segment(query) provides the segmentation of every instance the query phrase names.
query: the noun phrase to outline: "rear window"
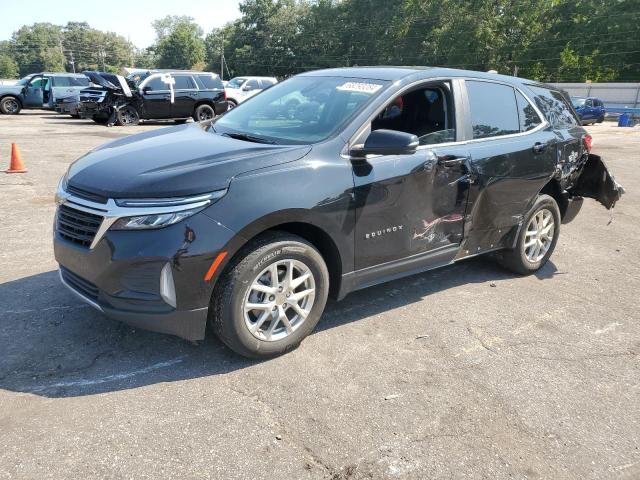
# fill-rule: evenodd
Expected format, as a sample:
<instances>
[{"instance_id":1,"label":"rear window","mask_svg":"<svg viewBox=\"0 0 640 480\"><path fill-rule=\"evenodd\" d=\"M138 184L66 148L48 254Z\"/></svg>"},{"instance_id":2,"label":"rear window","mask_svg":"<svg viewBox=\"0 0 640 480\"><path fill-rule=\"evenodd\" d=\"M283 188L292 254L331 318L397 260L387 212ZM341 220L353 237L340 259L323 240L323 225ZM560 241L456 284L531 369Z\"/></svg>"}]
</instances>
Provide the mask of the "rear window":
<instances>
[{"instance_id":1,"label":"rear window","mask_svg":"<svg viewBox=\"0 0 640 480\"><path fill-rule=\"evenodd\" d=\"M85 77L52 77L54 87L83 87L89 85L89 79Z\"/></svg>"},{"instance_id":2,"label":"rear window","mask_svg":"<svg viewBox=\"0 0 640 480\"><path fill-rule=\"evenodd\" d=\"M474 139L487 138L511 134L520 132L520 125L517 106L513 88L509 86L495 83L478 81L466 81L471 113L471 119Z\"/></svg>"},{"instance_id":3,"label":"rear window","mask_svg":"<svg viewBox=\"0 0 640 480\"><path fill-rule=\"evenodd\" d=\"M525 132L533 129L542 123L542 121L534 108L531 104L520 92L516 91L516 96L520 126L520 131Z\"/></svg>"},{"instance_id":4,"label":"rear window","mask_svg":"<svg viewBox=\"0 0 640 480\"><path fill-rule=\"evenodd\" d=\"M224 87L220 78L216 75L210 74L205 75L197 75L196 80L200 89L211 90L217 89L222 90Z\"/></svg>"},{"instance_id":5,"label":"rear window","mask_svg":"<svg viewBox=\"0 0 640 480\"><path fill-rule=\"evenodd\" d=\"M195 86L191 77L192 76L179 75L181 76L174 76L175 80L175 83L174 88L177 89L195 89Z\"/></svg>"},{"instance_id":6,"label":"rear window","mask_svg":"<svg viewBox=\"0 0 640 480\"><path fill-rule=\"evenodd\" d=\"M579 125L567 100L563 94L557 91L551 90L547 88L534 86L529 86L530 90L535 94L534 100L537 106L546 117L550 124L555 128L561 129L566 128L570 128Z\"/></svg>"}]
</instances>

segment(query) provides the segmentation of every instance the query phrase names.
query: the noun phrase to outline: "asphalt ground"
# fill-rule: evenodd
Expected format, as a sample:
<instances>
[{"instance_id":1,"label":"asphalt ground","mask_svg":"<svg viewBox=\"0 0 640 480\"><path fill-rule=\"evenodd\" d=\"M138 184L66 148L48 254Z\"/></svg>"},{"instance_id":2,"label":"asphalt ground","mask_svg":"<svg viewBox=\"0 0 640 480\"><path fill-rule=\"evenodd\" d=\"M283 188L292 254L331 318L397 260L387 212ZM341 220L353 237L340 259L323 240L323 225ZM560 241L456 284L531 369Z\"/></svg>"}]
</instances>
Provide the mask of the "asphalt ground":
<instances>
[{"instance_id":1,"label":"asphalt ground","mask_svg":"<svg viewBox=\"0 0 640 480\"><path fill-rule=\"evenodd\" d=\"M0 166L8 165L11 141L18 144L30 172L0 178L0 478L74 478L361 479L365 478L640 479L640 248L640 127L623 129L607 123L588 128L594 138L594 151L603 156L627 193L612 214L589 199L575 222L564 226L553 259L535 276L519 277L503 271L488 259L480 258L352 294L340 303L330 303L317 329L296 351L274 360L259 362L239 358L213 337L198 346L173 337L136 330L106 318L78 300L59 283L52 248L53 195L58 180L73 159L108 140L162 126L108 127L33 110L14 117L0 116Z\"/></svg>"}]
</instances>

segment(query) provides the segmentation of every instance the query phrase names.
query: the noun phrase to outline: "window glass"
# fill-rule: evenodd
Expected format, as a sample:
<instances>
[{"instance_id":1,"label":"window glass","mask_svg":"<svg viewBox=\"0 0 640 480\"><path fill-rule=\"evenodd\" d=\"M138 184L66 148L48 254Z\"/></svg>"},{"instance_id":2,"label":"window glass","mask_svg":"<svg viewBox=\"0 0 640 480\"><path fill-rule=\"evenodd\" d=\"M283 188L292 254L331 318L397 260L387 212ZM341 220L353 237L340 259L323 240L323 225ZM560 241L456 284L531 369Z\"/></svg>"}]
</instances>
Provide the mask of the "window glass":
<instances>
[{"instance_id":1,"label":"window glass","mask_svg":"<svg viewBox=\"0 0 640 480\"><path fill-rule=\"evenodd\" d=\"M170 89L168 85L162 81L161 77L155 77L150 80L145 86L146 86L148 90L155 91L159 91L166 90Z\"/></svg>"},{"instance_id":2,"label":"window glass","mask_svg":"<svg viewBox=\"0 0 640 480\"><path fill-rule=\"evenodd\" d=\"M36 79L32 80L29 84L30 87L38 88L42 88L43 77L37 77Z\"/></svg>"},{"instance_id":3,"label":"window glass","mask_svg":"<svg viewBox=\"0 0 640 480\"><path fill-rule=\"evenodd\" d=\"M212 90L213 89L223 89L224 87L220 78L216 75L210 74L205 75L197 75L196 78L199 88L204 89Z\"/></svg>"},{"instance_id":4,"label":"window glass","mask_svg":"<svg viewBox=\"0 0 640 480\"><path fill-rule=\"evenodd\" d=\"M517 106L513 88L509 86L495 83L476 81L466 81L471 113L471 119L474 139L486 138L516 133L520 132L520 125Z\"/></svg>"},{"instance_id":5,"label":"window glass","mask_svg":"<svg viewBox=\"0 0 640 480\"><path fill-rule=\"evenodd\" d=\"M175 83L174 88L177 89L193 89L196 87L195 86L192 80L191 76L183 75L178 75L173 77L175 79Z\"/></svg>"},{"instance_id":6,"label":"window glass","mask_svg":"<svg viewBox=\"0 0 640 480\"><path fill-rule=\"evenodd\" d=\"M69 77L58 76L52 77L53 87L73 87L88 86L89 82L88 78L84 77Z\"/></svg>"},{"instance_id":7,"label":"window glass","mask_svg":"<svg viewBox=\"0 0 640 480\"><path fill-rule=\"evenodd\" d=\"M227 88L232 88L236 89L241 87L242 85L246 80L246 78L238 77L237 77L230 80L227 85Z\"/></svg>"},{"instance_id":8,"label":"window glass","mask_svg":"<svg viewBox=\"0 0 640 480\"><path fill-rule=\"evenodd\" d=\"M572 97L571 100L574 107L575 108L579 108L584 106L586 100L583 98L576 97Z\"/></svg>"},{"instance_id":9,"label":"window glass","mask_svg":"<svg viewBox=\"0 0 640 480\"><path fill-rule=\"evenodd\" d=\"M248 87L252 90L255 90L260 88L257 80L249 80L243 87L243 88Z\"/></svg>"},{"instance_id":10,"label":"window glass","mask_svg":"<svg viewBox=\"0 0 640 480\"><path fill-rule=\"evenodd\" d=\"M534 100L537 106L546 117L550 124L555 128L568 128L579 125L569 105L567 100L560 92L541 87L533 86L529 86L530 90L535 94Z\"/></svg>"},{"instance_id":11,"label":"window glass","mask_svg":"<svg viewBox=\"0 0 640 480\"><path fill-rule=\"evenodd\" d=\"M400 131L416 135L419 139L421 145L425 145L450 142L455 141L455 130L453 121L451 96L448 84L432 85L414 90L397 97L388 104L372 123L371 130L385 129Z\"/></svg>"},{"instance_id":12,"label":"window glass","mask_svg":"<svg viewBox=\"0 0 640 480\"><path fill-rule=\"evenodd\" d=\"M525 132L533 129L542 123L542 121L532 105L530 103L520 92L516 91L520 128L520 132Z\"/></svg>"},{"instance_id":13,"label":"window glass","mask_svg":"<svg viewBox=\"0 0 640 480\"><path fill-rule=\"evenodd\" d=\"M294 77L268 89L220 117L213 126L217 134L243 133L268 139L285 144L305 144L319 142L333 135L378 94L389 82L376 80L336 77Z\"/></svg>"},{"instance_id":14,"label":"window glass","mask_svg":"<svg viewBox=\"0 0 640 480\"><path fill-rule=\"evenodd\" d=\"M593 101L591 99L587 99L585 103L585 106L588 107L592 107L593 105Z\"/></svg>"}]
</instances>

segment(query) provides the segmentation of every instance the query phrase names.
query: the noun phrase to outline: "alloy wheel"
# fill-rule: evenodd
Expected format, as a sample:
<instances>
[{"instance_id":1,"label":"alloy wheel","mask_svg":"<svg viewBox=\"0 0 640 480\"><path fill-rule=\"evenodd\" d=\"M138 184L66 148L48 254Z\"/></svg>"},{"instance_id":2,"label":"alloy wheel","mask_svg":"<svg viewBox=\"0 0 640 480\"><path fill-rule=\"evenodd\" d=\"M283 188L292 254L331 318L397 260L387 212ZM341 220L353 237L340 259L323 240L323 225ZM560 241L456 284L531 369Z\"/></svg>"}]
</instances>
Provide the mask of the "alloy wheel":
<instances>
[{"instance_id":1,"label":"alloy wheel","mask_svg":"<svg viewBox=\"0 0 640 480\"><path fill-rule=\"evenodd\" d=\"M209 107L201 107L198 113L198 117L199 121L204 121L212 119L214 116L214 114L213 110Z\"/></svg>"},{"instance_id":2,"label":"alloy wheel","mask_svg":"<svg viewBox=\"0 0 640 480\"><path fill-rule=\"evenodd\" d=\"M527 227L525 234L525 240L523 246L525 255L528 261L532 263L536 263L542 260L552 245L555 231L555 222L553 214L550 210L543 208L537 212L531 219Z\"/></svg>"},{"instance_id":3,"label":"alloy wheel","mask_svg":"<svg viewBox=\"0 0 640 480\"><path fill-rule=\"evenodd\" d=\"M277 341L289 336L305 322L314 305L316 289L315 280L312 272L308 266L298 260L290 259L284 259L271 264L255 277L246 294L242 306L246 327L253 336L264 341Z\"/></svg>"},{"instance_id":4,"label":"alloy wheel","mask_svg":"<svg viewBox=\"0 0 640 480\"><path fill-rule=\"evenodd\" d=\"M19 112L19 105L17 101L11 98L4 101L4 107L5 111L9 114L15 114L18 110Z\"/></svg>"}]
</instances>

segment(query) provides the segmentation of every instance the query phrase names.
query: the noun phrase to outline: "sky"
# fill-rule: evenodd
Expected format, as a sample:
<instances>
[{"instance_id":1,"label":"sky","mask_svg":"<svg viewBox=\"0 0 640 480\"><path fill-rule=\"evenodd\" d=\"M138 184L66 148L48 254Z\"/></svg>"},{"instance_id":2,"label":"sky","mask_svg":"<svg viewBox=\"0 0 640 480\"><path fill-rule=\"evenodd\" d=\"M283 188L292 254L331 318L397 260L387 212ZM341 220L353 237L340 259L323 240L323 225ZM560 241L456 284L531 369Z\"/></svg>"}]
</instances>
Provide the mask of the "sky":
<instances>
[{"instance_id":1,"label":"sky","mask_svg":"<svg viewBox=\"0 0 640 480\"><path fill-rule=\"evenodd\" d=\"M0 0L0 40L8 40L12 34L22 26L40 22L47 22L64 26L69 21L86 21L91 27L105 31L113 31L127 38L138 47L143 48L152 44L155 39L155 33L151 25L153 20L169 15L185 15L193 17L206 34L214 28L240 17L238 8L239 0L155 0L151 1L95 0L29 0L28 2L12 0Z\"/></svg>"}]
</instances>

